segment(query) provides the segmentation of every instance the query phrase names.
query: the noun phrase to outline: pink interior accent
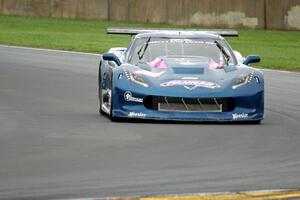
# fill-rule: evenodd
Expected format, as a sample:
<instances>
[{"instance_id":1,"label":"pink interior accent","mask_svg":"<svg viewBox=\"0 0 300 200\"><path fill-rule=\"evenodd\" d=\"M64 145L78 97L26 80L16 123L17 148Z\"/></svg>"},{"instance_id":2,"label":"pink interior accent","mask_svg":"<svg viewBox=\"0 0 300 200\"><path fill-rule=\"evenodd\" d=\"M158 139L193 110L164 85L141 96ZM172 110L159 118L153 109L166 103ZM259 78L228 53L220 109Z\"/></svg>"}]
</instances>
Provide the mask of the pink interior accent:
<instances>
[{"instance_id":1,"label":"pink interior accent","mask_svg":"<svg viewBox=\"0 0 300 200\"><path fill-rule=\"evenodd\" d=\"M157 57L154 61L150 62L151 65L156 68L167 68L167 64L164 62L164 60L158 57L158 59Z\"/></svg>"},{"instance_id":2,"label":"pink interior accent","mask_svg":"<svg viewBox=\"0 0 300 200\"><path fill-rule=\"evenodd\" d=\"M210 59L208 63L209 68L214 70L217 69L222 69L223 67L224 66L216 62L212 59Z\"/></svg>"}]
</instances>

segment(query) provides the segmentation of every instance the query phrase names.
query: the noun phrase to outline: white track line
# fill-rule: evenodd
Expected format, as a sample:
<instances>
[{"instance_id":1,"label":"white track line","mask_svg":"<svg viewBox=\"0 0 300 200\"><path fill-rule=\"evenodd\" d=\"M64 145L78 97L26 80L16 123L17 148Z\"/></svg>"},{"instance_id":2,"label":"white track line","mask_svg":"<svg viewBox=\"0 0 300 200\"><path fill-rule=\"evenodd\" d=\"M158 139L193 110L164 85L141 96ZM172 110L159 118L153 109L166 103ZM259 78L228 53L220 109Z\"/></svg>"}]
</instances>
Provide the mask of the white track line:
<instances>
[{"instance_id":1,"label":"white track line","mask_svg":"<svg viewBox=\"0 0 300 200\"><path fill-rule=\"evenodd\" d=\"M40 51L53 52L57 52L73 54L86 55L96 56L100 56L102 54L92 53L82 52L70 51L62 50L48 49L40 48L26 47L18 46L8 45L4 45L0 44L0 49L1 47L8 48L13 48L17 49L32 50ZM282 70L268 69L263 68L259 68L259 70L267 71L272 72L280 73L293 74L300 74L299 72L286 71Z\"/></svg>"}]
</instances>

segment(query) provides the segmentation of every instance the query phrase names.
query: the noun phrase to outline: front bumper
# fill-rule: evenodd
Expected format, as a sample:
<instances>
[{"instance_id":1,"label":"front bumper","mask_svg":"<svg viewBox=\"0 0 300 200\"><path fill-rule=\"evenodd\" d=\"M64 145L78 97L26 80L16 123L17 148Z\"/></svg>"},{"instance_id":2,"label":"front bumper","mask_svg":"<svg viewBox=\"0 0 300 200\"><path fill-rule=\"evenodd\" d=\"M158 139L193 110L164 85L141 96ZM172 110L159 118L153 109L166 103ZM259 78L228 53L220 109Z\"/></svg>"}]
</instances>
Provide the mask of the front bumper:
<instances>
[{"instance_id":1,"label":"front bumper","mask_svg":"<svg viewBox=\"0 0 300 200\"><path fill-rule=\"evenodd\" d=\"M144 101L148 95L146 95L142 92L135 92L129 91L133 98L129 99L125 97L129 90L124 88L114 88L113 104L112 115L119 118L136 118L140 119L163 120L190 121L208 122L213 121L218 122L241 121L256 121L263 120L264 116L264 94L263 90L250 95L246 95L242 93L239 95L229 97L234 100L235 104L234 108L230 111L218 112L191 112L161 111L147 108L144 103ZM210 97L223 98L224 96L224 92L220 92L222 93L211 94ZM184 98L190 97L185 95L180 96ZM203 96L199 94L199 98L203 98ZM192 97L196 98L195 96Z\"/></svg>"}]
</instances>

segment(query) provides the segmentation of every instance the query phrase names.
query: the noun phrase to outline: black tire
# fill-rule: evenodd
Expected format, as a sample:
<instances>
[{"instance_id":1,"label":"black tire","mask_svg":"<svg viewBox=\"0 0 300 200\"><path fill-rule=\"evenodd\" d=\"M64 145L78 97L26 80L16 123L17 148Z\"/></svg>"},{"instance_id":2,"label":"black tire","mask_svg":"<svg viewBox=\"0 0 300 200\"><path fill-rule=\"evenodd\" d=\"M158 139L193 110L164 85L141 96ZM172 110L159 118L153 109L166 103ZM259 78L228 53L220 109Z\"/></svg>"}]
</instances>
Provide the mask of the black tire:
<instances>
[{"instance_id":1,"label":"black tire","mask_svg":"<svg viewBox=\"0 0 300 200\"><path fill-rule=\"evenodd\" d=\"M102 105L102 96L101 81L101 70L102 60L100 60L98 75L98 90L99 106L99 113L102 115L106 115L106 113L101 109Z\"/></svg>"}]
</instances>

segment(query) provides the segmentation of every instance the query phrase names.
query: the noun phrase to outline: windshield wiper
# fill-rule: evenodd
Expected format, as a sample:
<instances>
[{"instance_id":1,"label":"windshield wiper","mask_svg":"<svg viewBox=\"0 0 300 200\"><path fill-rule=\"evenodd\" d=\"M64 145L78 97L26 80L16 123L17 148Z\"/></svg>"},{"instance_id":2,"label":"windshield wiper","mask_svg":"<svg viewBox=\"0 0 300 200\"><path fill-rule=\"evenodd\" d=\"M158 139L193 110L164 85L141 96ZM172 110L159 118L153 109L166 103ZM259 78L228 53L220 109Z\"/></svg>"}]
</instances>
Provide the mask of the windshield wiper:
<instances>
[{"instance_id":1,"label":"windshield wiper","mask_svg":"<svg viewBox=\"0 0 300 200\"><path fill-rule=\"evenodd\" d=\"M150 40L151 40L151 37L148 37L150 38L146 41L145 45L143 45L137 53L139 58L140 61L143 57L145 53L147 48L148 48Z\"/></svg>"},{"instance_id":2,"label":"windshield wiper","mask_svg":"<svg viewBox=\"0 0 300 200\"><path fill-rule=\"evenodd\" d=\"M216 46L218 47L224 56L225 58L225 59L227 66L230 59L230 55L228 55L228 54L222 45L217 41L215 41Z\"/></svg>"}]
</instances>

